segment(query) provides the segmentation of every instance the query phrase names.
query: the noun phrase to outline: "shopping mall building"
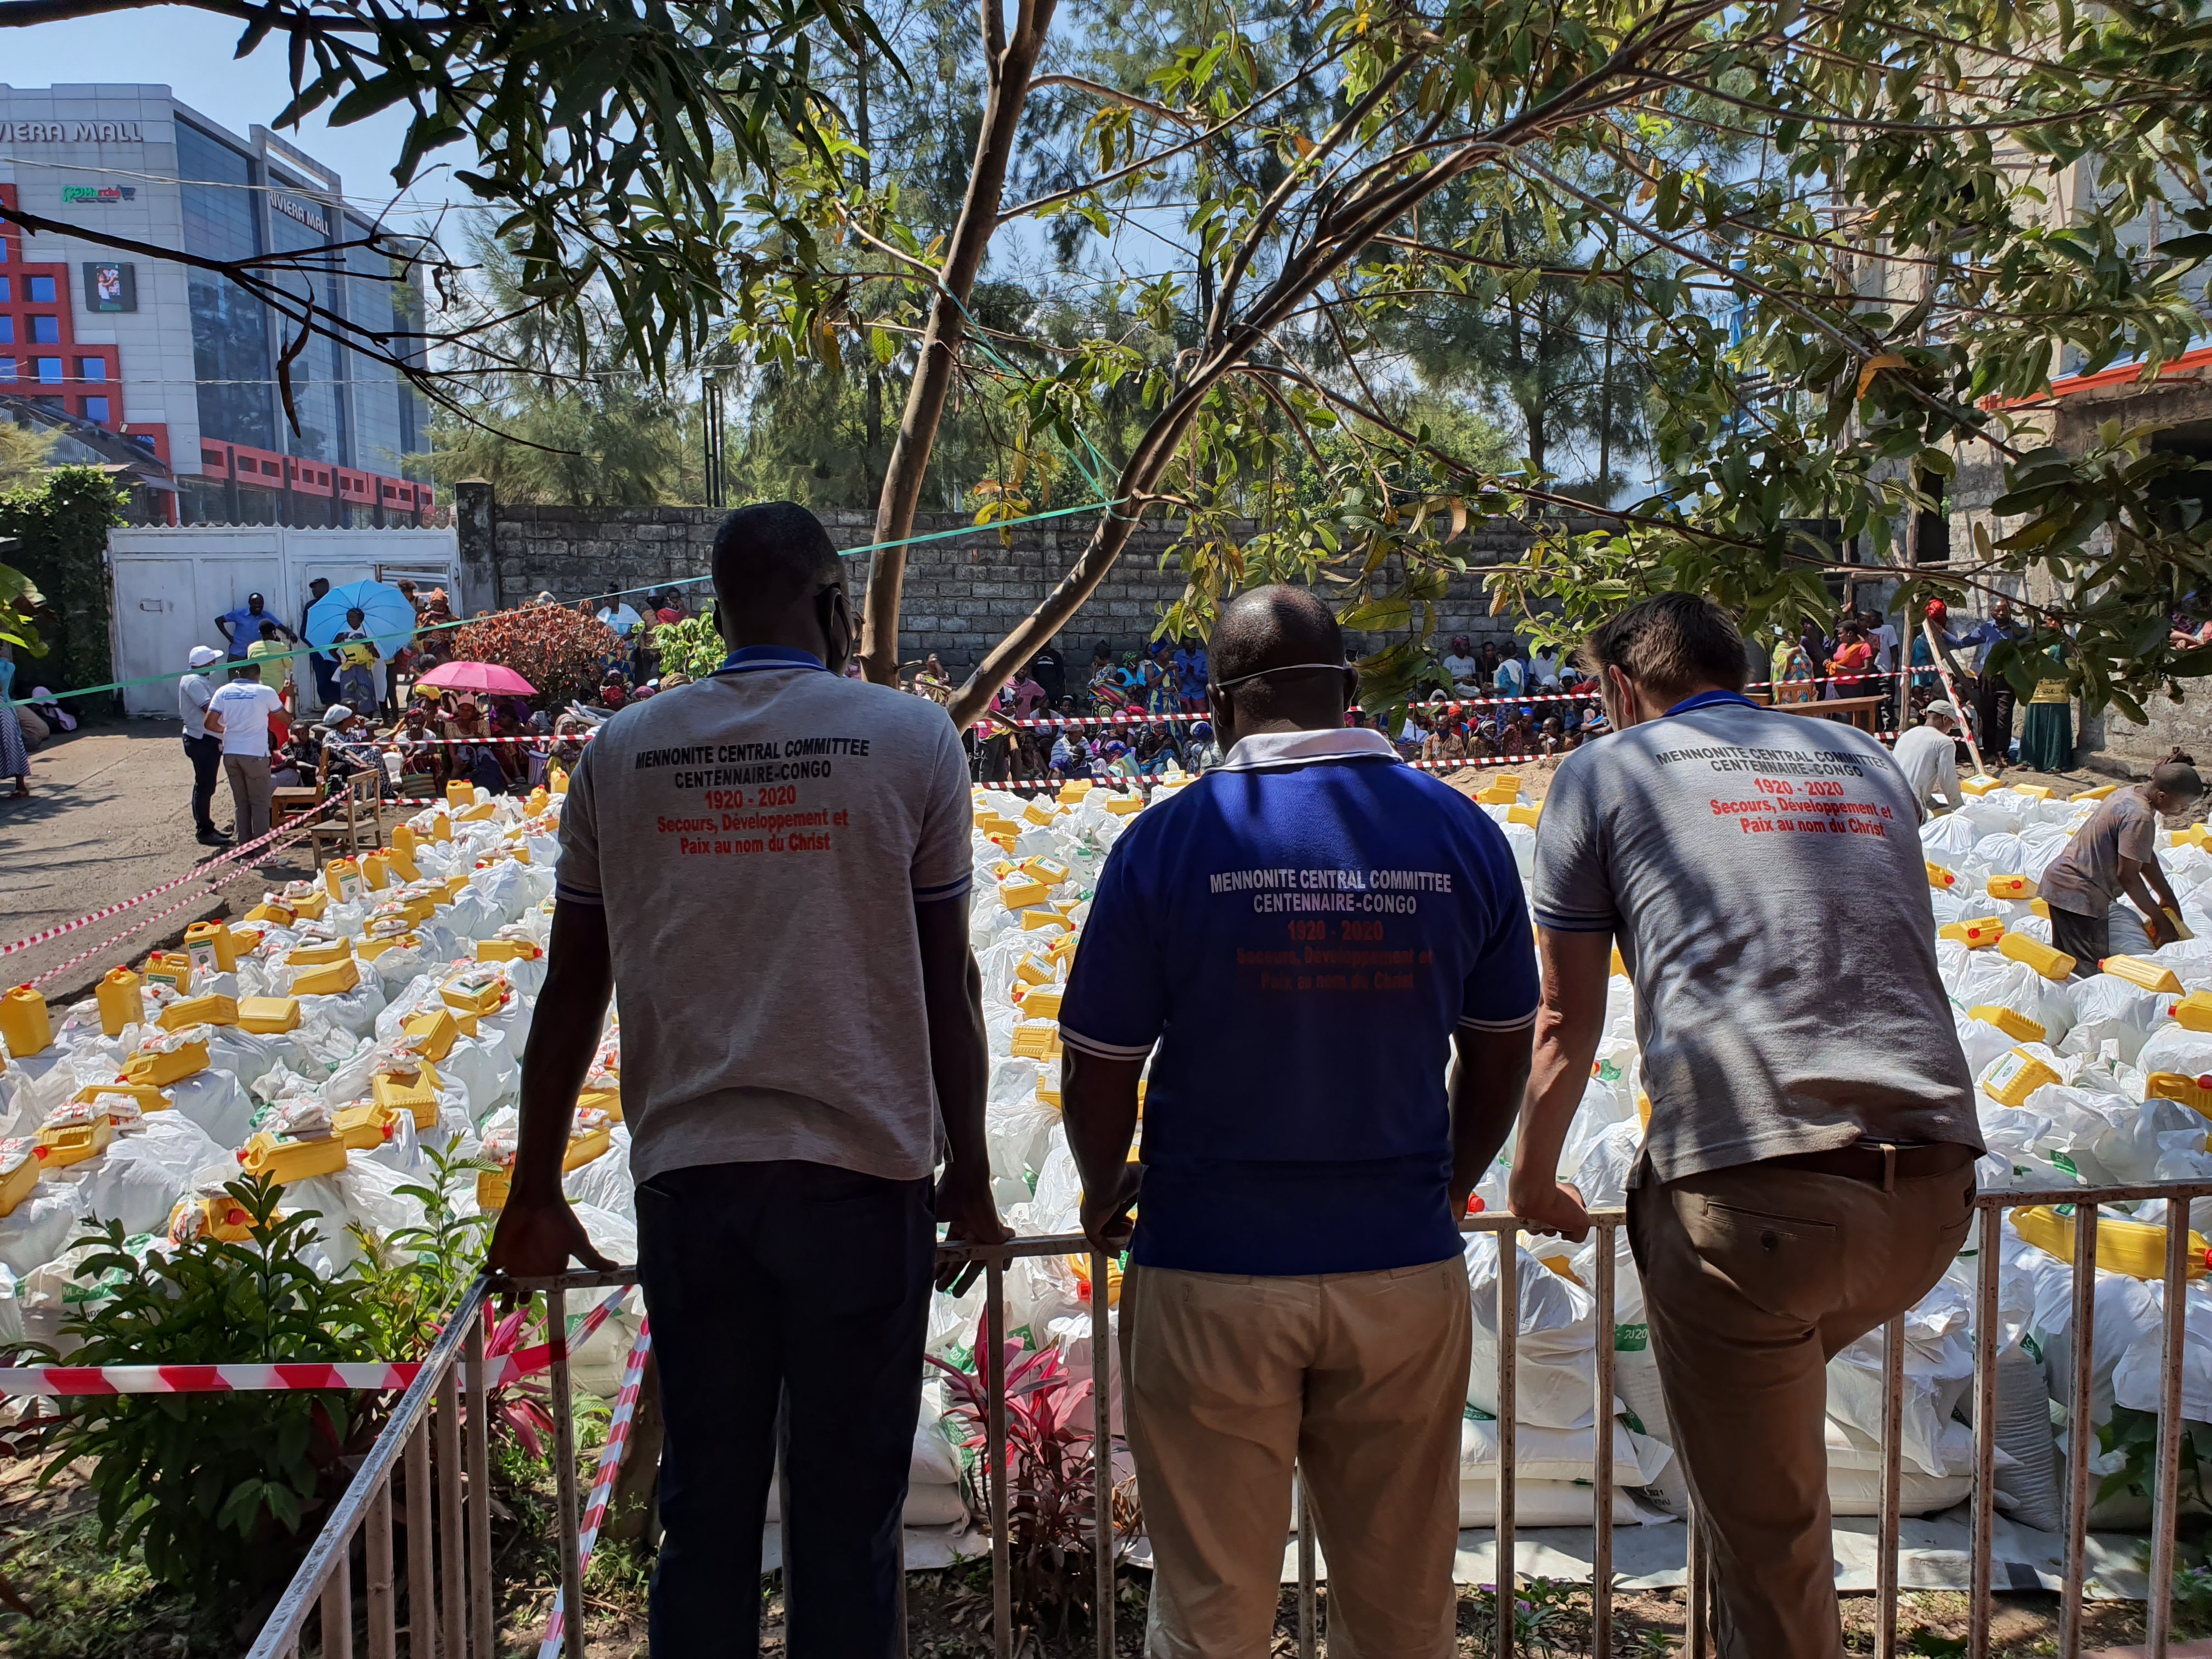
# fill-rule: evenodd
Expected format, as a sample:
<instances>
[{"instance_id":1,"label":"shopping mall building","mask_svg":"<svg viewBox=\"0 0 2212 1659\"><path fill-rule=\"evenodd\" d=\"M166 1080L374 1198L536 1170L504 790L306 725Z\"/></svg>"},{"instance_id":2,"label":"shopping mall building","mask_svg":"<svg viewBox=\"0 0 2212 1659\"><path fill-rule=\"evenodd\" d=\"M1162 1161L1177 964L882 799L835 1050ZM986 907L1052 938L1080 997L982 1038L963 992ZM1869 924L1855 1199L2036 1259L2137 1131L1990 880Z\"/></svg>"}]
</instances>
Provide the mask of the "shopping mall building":
<instances>
[{"instance_id":1,"label":"shopping mall building","mask_svg":"<svg viewBox=\"0 0 2212 1659\"><path fill-rule=\"evenodd\" d=\"M84 232L224 261L326 249L279 281L337 308L350 323L404 333L419 331L424 305L419 270L359 246L372 223L345 200L339 176L259 125L243 138L191 111L163 86L88 84L31 89L0 86L0 203L68 229L32 232L0 220L0 416L61 431L70 454L126 465L152 517L173 522L361 526L416 522L432 507L432 489L410 458L429 449L428 405L391 367L314 337L290 363L295 421L286 416L276 368L290 337L276 312L217 274L89 238Z\"/></svg>"}]
</instances>

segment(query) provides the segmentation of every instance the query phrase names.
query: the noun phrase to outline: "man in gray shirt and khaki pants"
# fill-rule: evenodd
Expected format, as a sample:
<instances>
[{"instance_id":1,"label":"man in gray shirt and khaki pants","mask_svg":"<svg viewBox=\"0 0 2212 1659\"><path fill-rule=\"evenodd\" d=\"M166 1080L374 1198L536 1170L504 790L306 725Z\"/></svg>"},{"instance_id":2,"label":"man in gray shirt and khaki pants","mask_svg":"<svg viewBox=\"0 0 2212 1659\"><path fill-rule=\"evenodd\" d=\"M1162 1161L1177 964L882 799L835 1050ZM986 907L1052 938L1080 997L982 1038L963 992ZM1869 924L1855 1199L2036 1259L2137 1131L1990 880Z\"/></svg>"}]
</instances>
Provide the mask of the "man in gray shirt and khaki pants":
<instances>
[{"instance_id":1,"label":"man in gray shirt and khaki pants","mask_svg":"<svg viewBox=\"0 0 2212 1659\"><path fill-rule=\"evenodd\" d=\"M1604 1026L1610 948L1617 939L1633 983L1650 1126L1628 1194L1628 1228L1671 1427L1695 1501L1717 1650L1728 1659L1840 1659L1824 1435L1826 1360L1918 1301L1941 1277L1968 1234L1980 1141L1969 1075L1939 978L1914 794L1878 742L1845 725L1761 708L1743 698L1744 645L1729 617L1701 596L1671 593L1632 606L1584 643L1616 733L1569 755L1553 779L1539 831L1532 898L1545 986L1509 1195L1532 1229L1580 1237L1589 1224L1579 1194L1554 1174Z\"/></svg>"}]
</instances>

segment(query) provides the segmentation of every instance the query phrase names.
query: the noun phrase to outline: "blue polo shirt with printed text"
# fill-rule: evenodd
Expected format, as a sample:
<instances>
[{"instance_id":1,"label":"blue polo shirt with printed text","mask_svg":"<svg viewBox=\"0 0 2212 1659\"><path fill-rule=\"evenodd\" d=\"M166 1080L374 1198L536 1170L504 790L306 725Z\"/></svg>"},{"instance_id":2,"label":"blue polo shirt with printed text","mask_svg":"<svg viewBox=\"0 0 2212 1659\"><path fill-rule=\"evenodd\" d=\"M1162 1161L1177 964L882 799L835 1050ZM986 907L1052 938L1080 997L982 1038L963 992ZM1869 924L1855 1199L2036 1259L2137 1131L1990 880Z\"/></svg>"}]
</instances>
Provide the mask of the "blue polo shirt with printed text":
<instances>
[{"instance_id":1,"label":"blue polo shirt with printed text","mask_svg":"<svg viewBox=\"0 0 2212 1659\"><path fill-rule=\"evenodd\" d=\"M1401 761L1378 732L1358 728L1247 737L1217 769L1134 818L1103 868L1060 1009L1065 1045L1110 1059L1151 1059L1140 1146L1146 1171L1132 1255L1139 1265L1221 1273L1281 1275L1378 1271L1446 1260L1461 1248L1447 1194L1452 1159L1445 1075L1454 1029L1515 1030L1534 1021L1539 990L1530 927L1513 857L1502 832L1472 801Z\"/></svg>"}]
</instances>

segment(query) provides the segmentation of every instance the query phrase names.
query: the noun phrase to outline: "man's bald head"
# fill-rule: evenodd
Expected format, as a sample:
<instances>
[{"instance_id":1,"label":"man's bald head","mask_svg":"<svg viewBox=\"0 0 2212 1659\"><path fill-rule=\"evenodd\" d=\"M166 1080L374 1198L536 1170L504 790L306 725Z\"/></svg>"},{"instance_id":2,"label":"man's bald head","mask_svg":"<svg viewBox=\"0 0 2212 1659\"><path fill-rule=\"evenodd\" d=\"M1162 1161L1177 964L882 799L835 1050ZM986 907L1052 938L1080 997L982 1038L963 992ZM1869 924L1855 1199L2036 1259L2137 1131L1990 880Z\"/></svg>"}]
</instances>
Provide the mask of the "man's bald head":
<instances>
[{"instance_id":1,"label":"man's bald head","mask_svg":"<svg viewBox=\"0 0 2212 1659\"><path fill-rule=\"evenodd\" d=\"M711 556L718 629L729 645L783 644L812 651L834 669L840 669L851 643L842 561L826 531L811 513L794 502L781 501L749 506L730 513L717 528Z\"/></svg>"},{"instance_id":2,"label":"man's bald head","mask_svg":"<svg viewBox=\"0 0 2212 1659\"><path fill-rule=\"evenodd\" d=\"M1357 682L1357 673L1345 666L1342 633L1329 606L1305 588L1276 585L1250 590L1224 606L1208 645L1213 698L1233 709L1233 727L1240 736L1267 724L1297 729L1322 729L1340 725Z\"/></svg>"}]
</instances>

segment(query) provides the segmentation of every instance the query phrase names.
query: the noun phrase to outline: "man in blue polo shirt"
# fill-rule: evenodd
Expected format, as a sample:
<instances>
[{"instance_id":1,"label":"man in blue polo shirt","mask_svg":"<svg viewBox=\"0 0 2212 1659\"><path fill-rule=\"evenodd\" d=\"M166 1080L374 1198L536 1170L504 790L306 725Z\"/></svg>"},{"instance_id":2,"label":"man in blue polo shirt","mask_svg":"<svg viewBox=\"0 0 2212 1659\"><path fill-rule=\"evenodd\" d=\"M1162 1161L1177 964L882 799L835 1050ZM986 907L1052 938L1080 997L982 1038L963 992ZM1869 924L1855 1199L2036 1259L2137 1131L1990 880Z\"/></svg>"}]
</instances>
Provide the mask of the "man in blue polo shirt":
<instances>
[{"instance_id":1,"label":"man in blue polo shirt","mask_svg":"<svg viewBox=\"0 0 2212 1659\"><path fill-rule=\"evenodd\" d=\"M1304 589L1258 589L1228 605L1212 637L1210 696L1227 753L1220 767L1132 823L1103 869L1062 1006L1064 1123L1085 1182L1085 1231L1110 1250L1129 1242L1128 1209L1143 1184L1121 1322L1125 1405L1156 1565L1148 1652L1153 1656L1265 1652L1275 1615L1294 1461L1301 1468L1330 1567L1332 1629L1368 1659L1443 1656L1453 1650L1459 1437L1470 1350L1470 1306L1455 1219L1504 1137L1528 1070L1537 992L1531 933L1513 860L1501 832L1465 797L1400 762L1380 732L1343 724L1357 681L1328 608ZM1146 1059L1151 1059L1141 1165L1127 1164Z\"/></svg>"}]
</instances>

